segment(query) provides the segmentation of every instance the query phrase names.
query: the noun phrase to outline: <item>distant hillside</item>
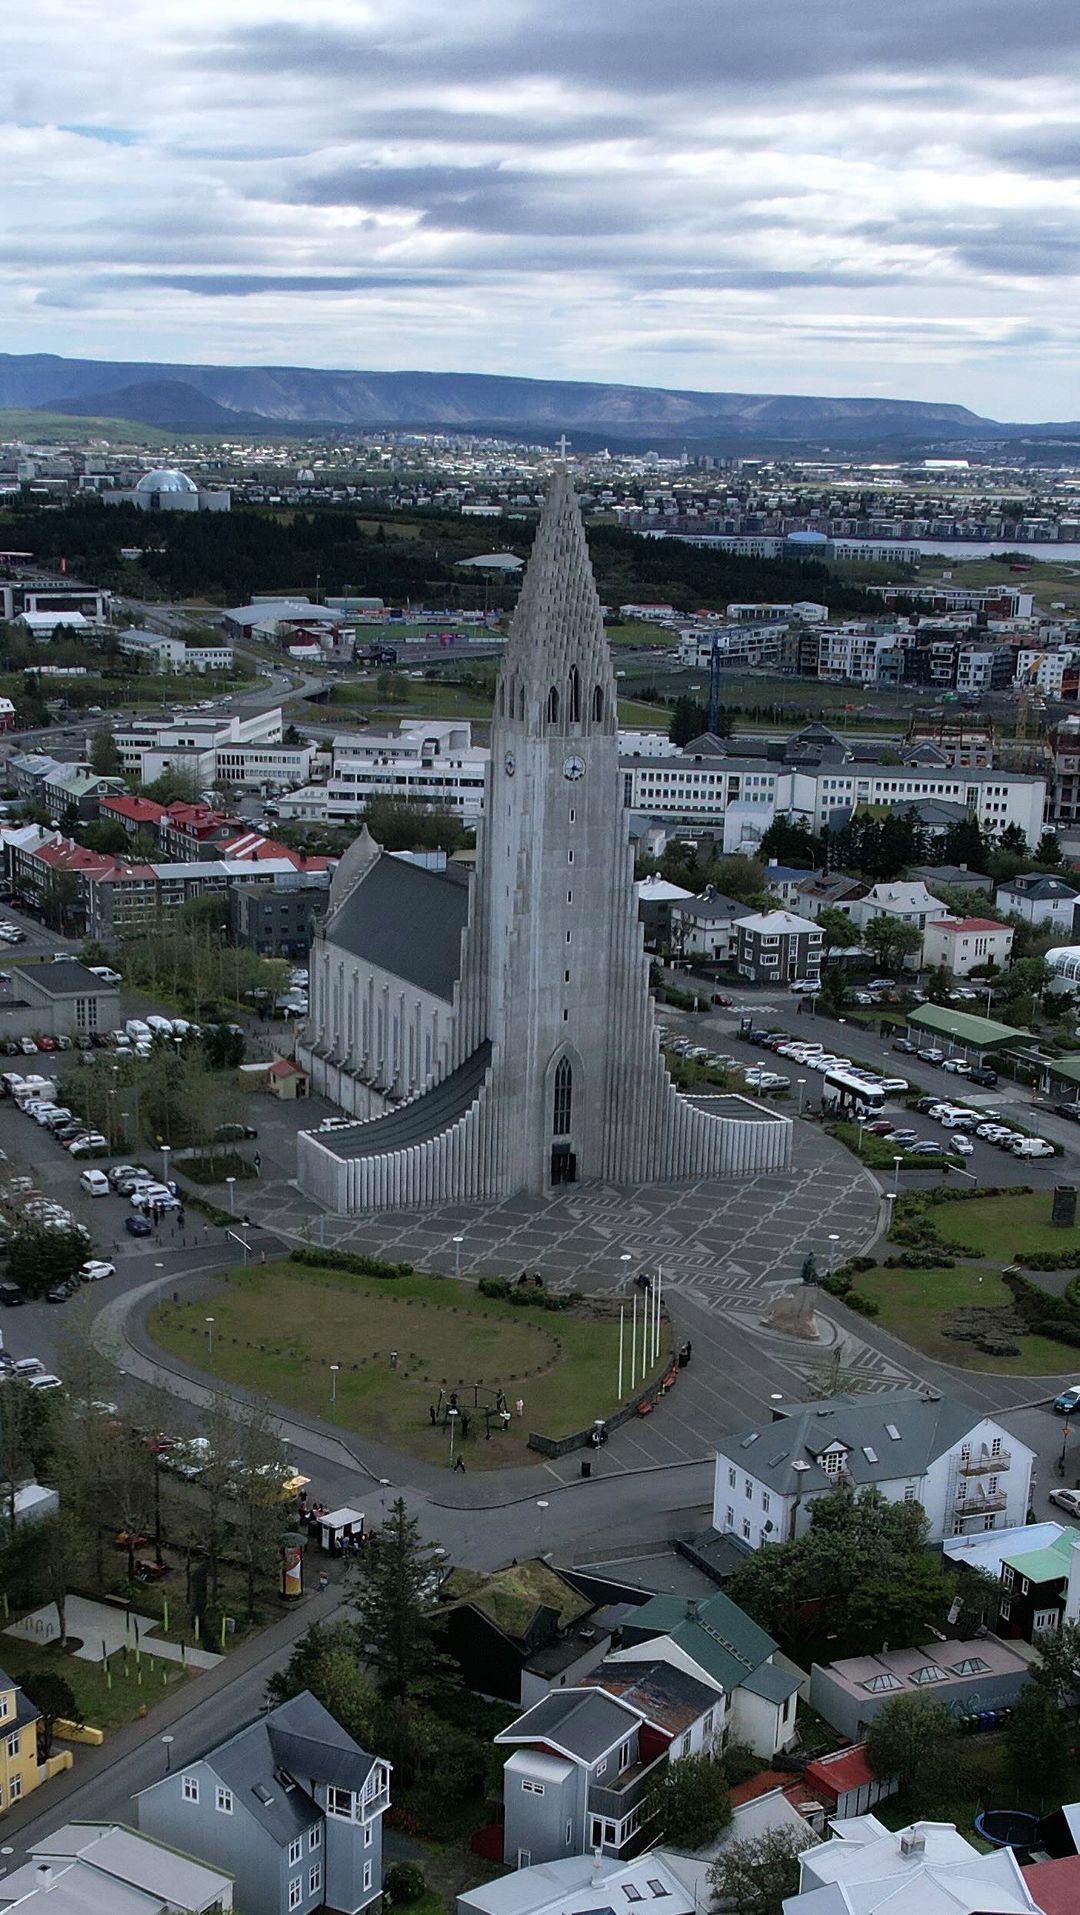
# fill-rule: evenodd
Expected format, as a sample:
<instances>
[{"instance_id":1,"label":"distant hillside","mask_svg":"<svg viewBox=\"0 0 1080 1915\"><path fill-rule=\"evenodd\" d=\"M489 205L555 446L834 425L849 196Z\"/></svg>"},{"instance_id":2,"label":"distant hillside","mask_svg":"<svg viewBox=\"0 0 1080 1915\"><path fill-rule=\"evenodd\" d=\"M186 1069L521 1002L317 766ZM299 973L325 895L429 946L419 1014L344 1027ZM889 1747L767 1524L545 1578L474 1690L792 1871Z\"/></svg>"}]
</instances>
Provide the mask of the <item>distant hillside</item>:
<instances>
[{"instance_id":1,"label":"distant hillside","mask_svg":"<svg viewBox=\"0 0 1080 1915\"><path fill-rule=\"evenodd\" d=\"M886 399L716 393L457 373L334 371L281 367L223 367L63 359L52 355L0 355L0 407L42 408L58 414L112 413L152 426L210 433L263 427L356 430L387 428L489 431L547 438L564 430L586 443L646 444L752 442L757 445L876 445L885 442L949 444L1023 435L1039 439L1076 434L1072 426L1005 427L957 405Z\"/></svg>"},{"instance_id":2,"label":"distant hillside","mask_svg":"<svg viewBox=\"0 0 1080 1915\"><path fill-rule=\"evenodd\" d=\"M85 443L101 437L115 445L122 442L163 447L172 442L168 432L151 428L132 418L54 412L29 408L0 408L0 439L23 439L31 443L72 442Z\"/></svg>"}]
</instances>

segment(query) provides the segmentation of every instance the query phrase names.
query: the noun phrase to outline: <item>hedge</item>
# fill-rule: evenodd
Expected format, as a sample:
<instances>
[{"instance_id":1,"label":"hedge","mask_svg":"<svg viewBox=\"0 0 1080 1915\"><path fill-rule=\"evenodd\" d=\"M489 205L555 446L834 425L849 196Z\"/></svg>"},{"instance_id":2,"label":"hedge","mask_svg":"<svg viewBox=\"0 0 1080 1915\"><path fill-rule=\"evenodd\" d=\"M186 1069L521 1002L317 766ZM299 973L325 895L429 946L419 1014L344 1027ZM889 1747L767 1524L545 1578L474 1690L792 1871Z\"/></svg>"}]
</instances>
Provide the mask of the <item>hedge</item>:
<instances>
[{"instance_id":1,"label":"hedge","mask_svg":"<svg viewBox=\"0 0 1080 1915\"><path fill-rule=\"evenodd\" d=\"M400 1278L414 1275L414 1266L407 1262L392 1263L383 1259L365 1254L321 1248L298 1248L290 1253L292 1261L311 1267L337 1269L352 1274L377 1278Z\"/></svg>"},{"instance_id":2,"label":"hedge","mask_svg":"<svg viewBox=\"0 0 1080 1915\"><path fill-rule=\"evenodd\" d=\"M1029 1280L1016 1268L1008 1268L1002 1274L1017 1309L1030 1333L1043 1335L1080 1348L1080 1308L1075 1297L1054 1297Z\"/></svg>"}]
</instances>

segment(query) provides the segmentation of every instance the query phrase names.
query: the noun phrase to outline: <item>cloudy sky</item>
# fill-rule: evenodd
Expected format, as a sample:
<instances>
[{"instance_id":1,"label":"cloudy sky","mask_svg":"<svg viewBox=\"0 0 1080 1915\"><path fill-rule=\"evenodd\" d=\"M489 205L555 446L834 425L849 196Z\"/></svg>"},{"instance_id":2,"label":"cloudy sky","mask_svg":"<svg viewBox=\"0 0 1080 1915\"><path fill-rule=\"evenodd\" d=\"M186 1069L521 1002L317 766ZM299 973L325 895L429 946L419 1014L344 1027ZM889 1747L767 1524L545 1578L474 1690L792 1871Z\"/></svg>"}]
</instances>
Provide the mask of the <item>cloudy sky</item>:
<instances>
[{"instance_id":1,"label":"cloudy sky","mask_svg":"<svg viewBox=\"0 0 1080 1915\"><path fill-rule=\"evenodd\" d=\"M211 362L485 371L698 388L896 396L961 402L1002 419L1080 418L1080 4L1072 0L531 0L28 0L5 9L0 131L0 228L6 351Z\"/></svg>"}]
</instances>

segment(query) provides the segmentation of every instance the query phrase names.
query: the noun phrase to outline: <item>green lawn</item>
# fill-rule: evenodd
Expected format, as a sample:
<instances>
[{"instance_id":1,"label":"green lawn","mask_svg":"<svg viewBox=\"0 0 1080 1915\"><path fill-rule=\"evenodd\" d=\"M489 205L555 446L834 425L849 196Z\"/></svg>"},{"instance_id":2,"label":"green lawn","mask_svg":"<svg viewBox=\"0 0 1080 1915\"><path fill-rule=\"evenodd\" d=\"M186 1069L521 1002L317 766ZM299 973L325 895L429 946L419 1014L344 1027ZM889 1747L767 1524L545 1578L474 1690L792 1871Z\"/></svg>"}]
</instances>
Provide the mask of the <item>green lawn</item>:
<instances>
[{"instance_id":1,"label":"green lawn","mask_svg":"<svg viewBox=\"0 0 1080 1915\"><path fill-rule=\"evenodd\" d=\"M355 681L333 685L330 703L359 706L371 712L417 714L438 718L462 718L485 720L492 716L493 698L472 688L419 680L408 680L405 698L380 696L375 679L364 682Z\"/></svg>"},{"instance_id":2,"label":"green lawn","mask_svg":"<svg viewBox=\"0 0 1080 1915\"><path fill-rule=\"evenodd\" d=\"M869 1134L864 1129L860 1149L858 1125L848 1121L830 1122L826 1127L828 1134L842 1142L870 1169L893 1171L898 1152L888 1138ZM959 1156L952 1155L947 1158L924 1156L901 1152L901 1169L939 1169L945 1161L952 1165L961 1163Z\"/></svg>"},{"instance_id":3,"label":"green lawn","mask_svg":"<svg viewBox=\"0 0 1080 1915\"><path fill-rule=\"evenodd\" d=\"M127 1658L119 1651L109 1659L112 1687L108 1686L105 1663L89 1663L71 1654L4 1634L0 1638L0 1659L5 1670L17 1684L32 1683L33 1675L44 1672L60 1674L73 1690L85 1723L108 1732L123 1727L190 1677L178 1664L163 1662L149 1651L143 1653L138 1664L133 1651Z\"/></svg>"},{"instance_id":4,"label":"green lawn","mask_svg":"<svg viewBox=\"0 0 1080 1915\"><path fill-rule=\"evenodd\" d=\"M1008 1193L975 1201L935 1204L927 1215L937 1235L949 1243L969 1246L977 1253L1007 1262L1018 1253L1063 1252L1075 1248L1080 1264L1080 1231L1051 1225L1052 1191L1044 1188L1028 1195Z\"/></svg>"},{"instance_id":5,"label":"green lawn","mask_svg":"<svg viewBox=\"0 0 1080 1915\"><path fill-rule=\"evenodd\" d=\"M504 1467L535 1459L525 1440L531 1429L555 1437L569 1434L616 1408L619 1328L614 1317L525 1309L482 1297L474 1286L422 1275L399 1279L375 1279L287 1262L223 1274L210 1299L158 1306L150 1318L151 1333L163 1347L206 1369L206 1315L215 1315L213 1374L378 1439L434 1463L448 1460L448 1433L430 1422L429 1405L438 1400L440 1384L459 1393L461 1407L472 1414L465 1448L468 1468ZM483 1416L474 1412L474 1385L482 1385L480 1405L501 1387L512 1407L522 1397L525 1415L486 1441ZM331 1405L331 1362L339 1363L335 1403ZM397 1368L390 1368L389 1351L399 1351Z\"/></svg>"},{"instance_id":6,"label":"green lawn","mask_svg":"<svg viewBox=\"0 0 1080 1915\"><path fill-rule=\"evenodd\" d=\"M879 1304L879 1325L934 1359L957 1366L990 1372L1033 1376L1061 1374L1076 1370L1076 1348L1043 1336L1017 1335L1020 1354L1014 1357L991 1356L969 1343L943 1336L940 1323L944 1312L958 1308L1010 1308L1013 1300L998 1270L991 1266L970 1264L952 1269L918 1270L880 1268L855 1276L854 1290Z\"/></svg>"}]
</instances>

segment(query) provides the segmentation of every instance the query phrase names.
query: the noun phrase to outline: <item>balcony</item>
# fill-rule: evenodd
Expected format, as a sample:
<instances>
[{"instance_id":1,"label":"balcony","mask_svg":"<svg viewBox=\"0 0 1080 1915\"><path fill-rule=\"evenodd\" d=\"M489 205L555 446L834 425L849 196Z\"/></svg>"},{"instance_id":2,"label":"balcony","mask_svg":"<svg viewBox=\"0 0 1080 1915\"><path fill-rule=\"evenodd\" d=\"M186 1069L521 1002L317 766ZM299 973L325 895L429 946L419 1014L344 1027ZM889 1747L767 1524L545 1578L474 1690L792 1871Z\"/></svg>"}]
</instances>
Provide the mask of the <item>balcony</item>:
<instances>
[{"instance_id":1,"label":"balcony","mask_svg":"<svg viewBox=\"0 0 1080 1915\"><path fill-rule=\"evenodd\" d=\"M1003 1489L981 1494L973 1493L962 1487L956 1493L954 1507L957 1514L965 1517L1005 1510L1008 1500L1007 1491Z\"/></svg>"},{"instance_id":2,"label":"balcony","mask_svg":"<svg viewBox=\"0 0 1080 1915\"><path fill-rule=\"evenodd\" d=\"M1011 1452L1003 1450L995 1456L984 1447L977 1452L961 1457L960 1471L963 1476L1000 1473L1008 1470L1011 1463Z\"/></svg>"},{"instance_id":3,"label":"balcony","mask_svg":"<svg viewBox=\"0 0 1080 1915\"><path fill-rule=\"evenodd\" d=\"M667 1751L647 1762L637 1762L625 1770L607 1787L594 1783L589 1787L588 1798L589 1813L617 1821L624 1819L649 1793L668 1759Z\"/></svg>"}]
</instances>

